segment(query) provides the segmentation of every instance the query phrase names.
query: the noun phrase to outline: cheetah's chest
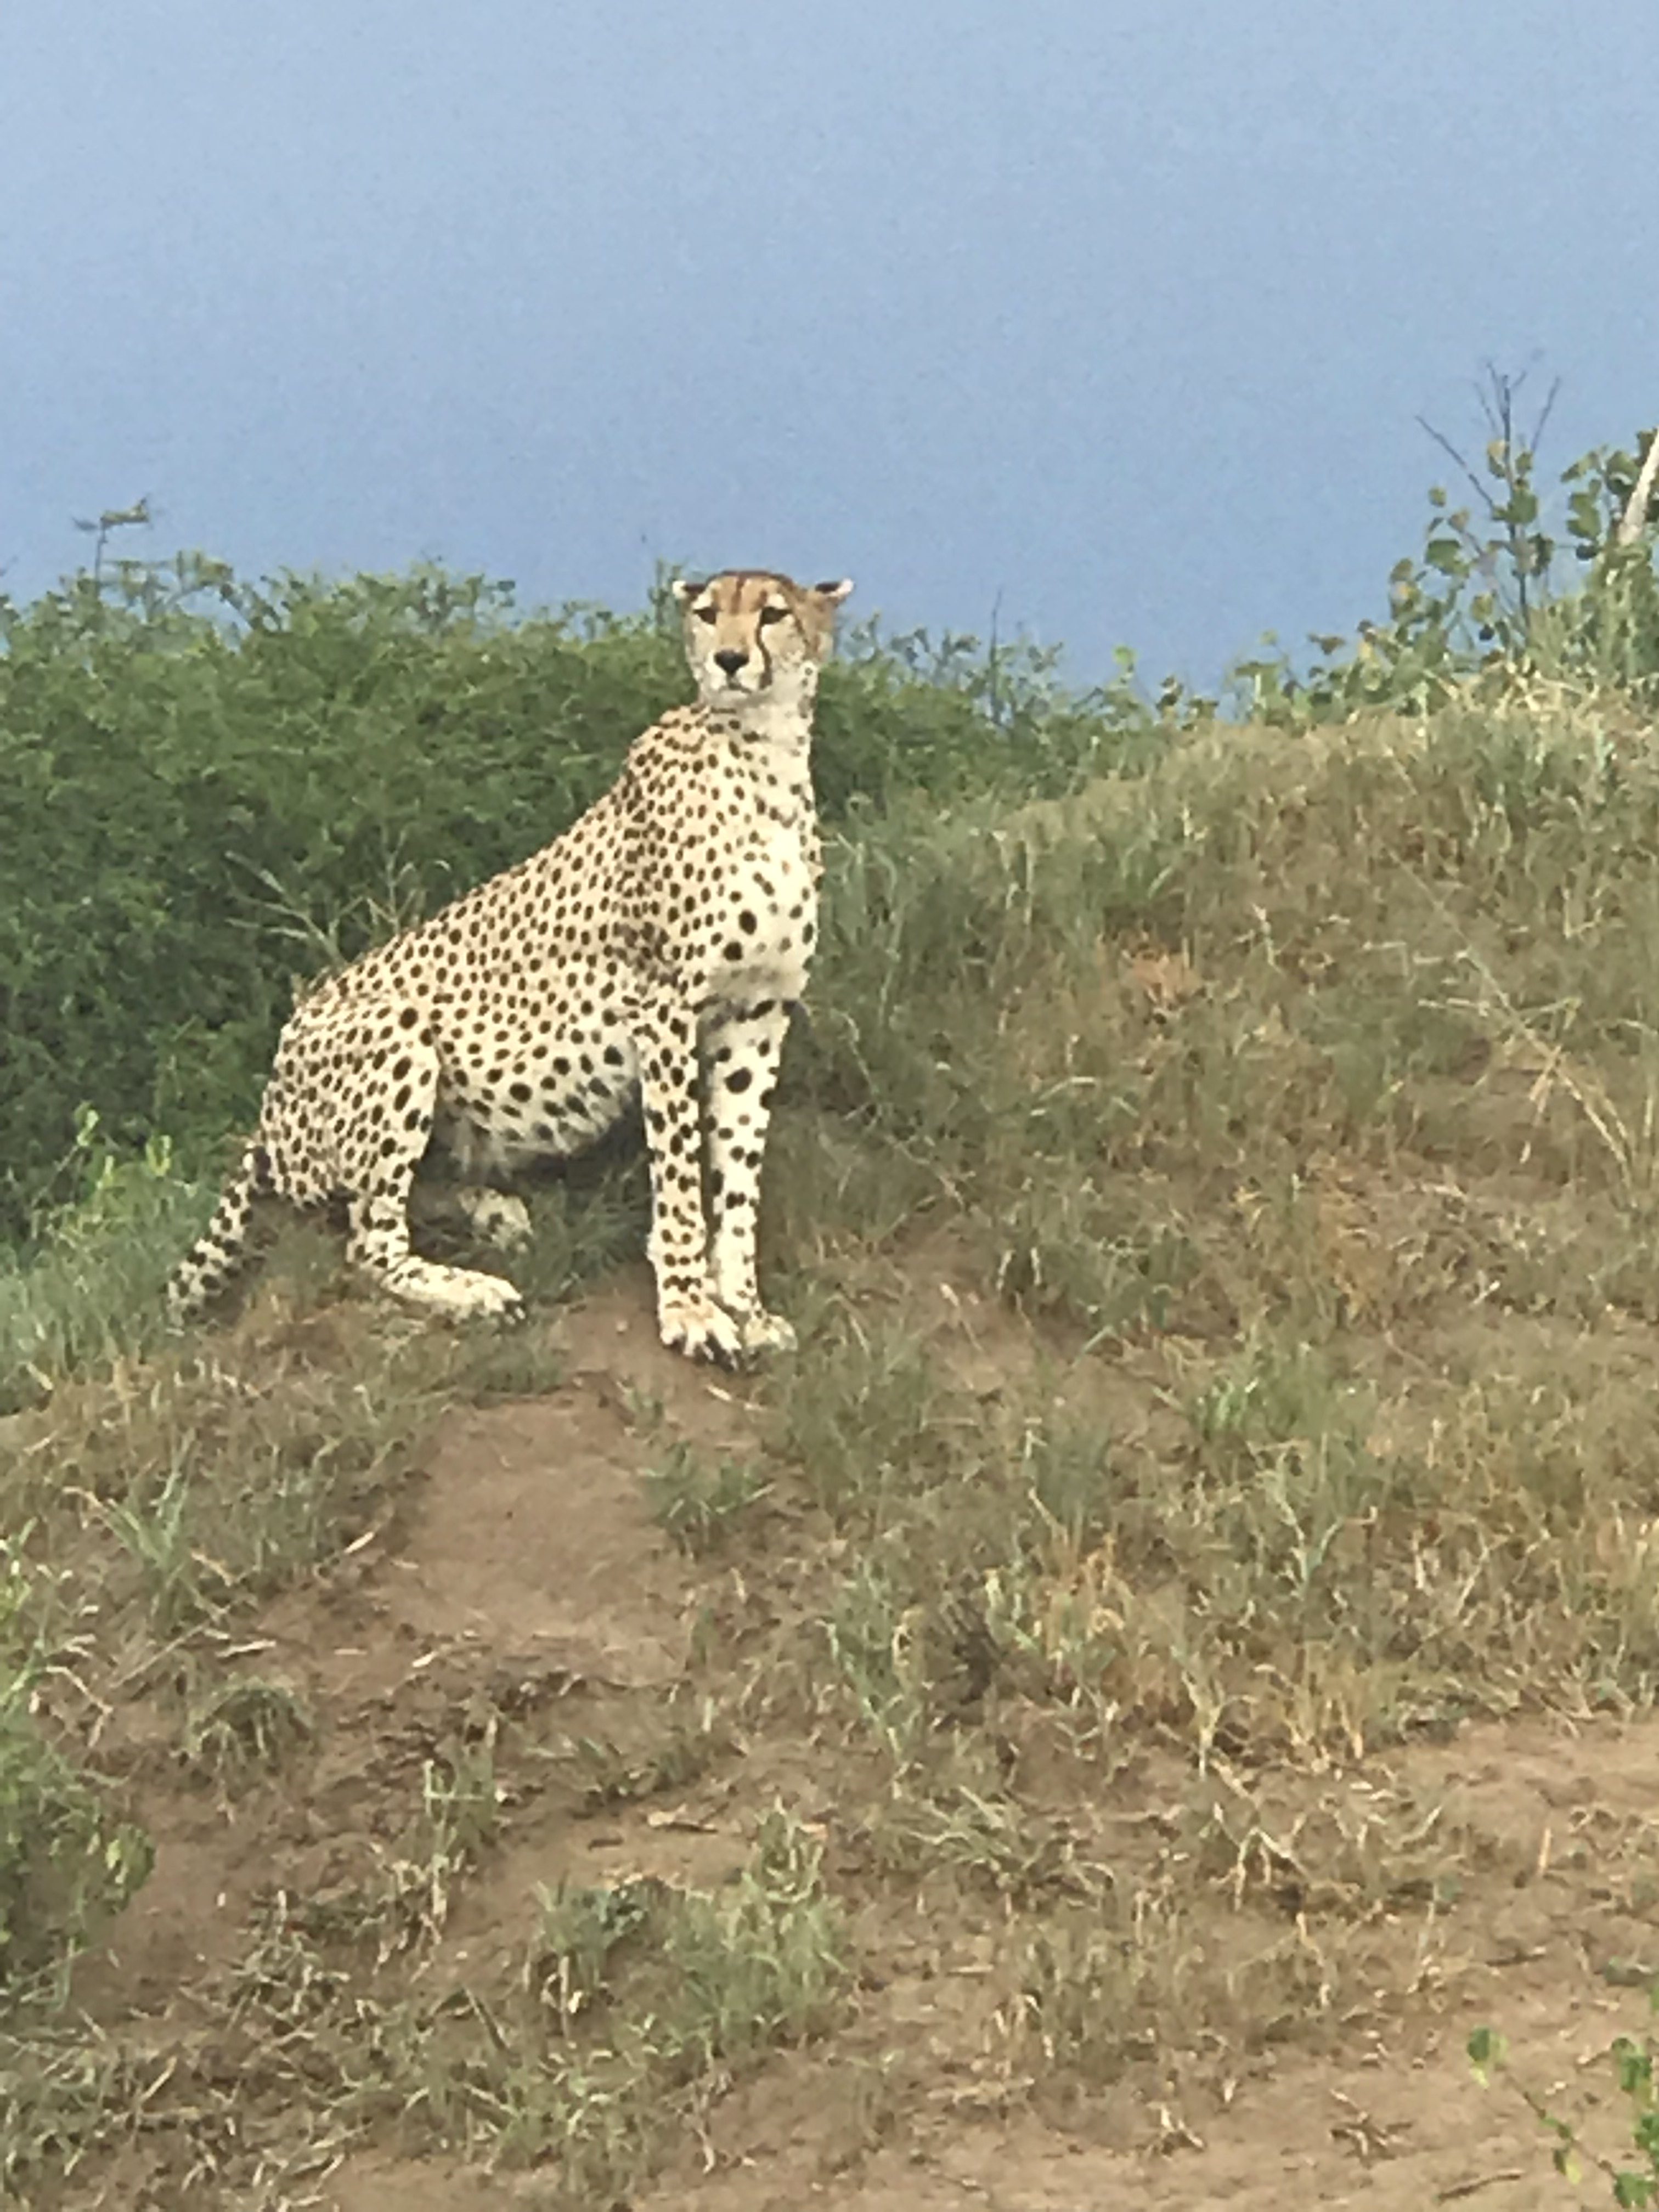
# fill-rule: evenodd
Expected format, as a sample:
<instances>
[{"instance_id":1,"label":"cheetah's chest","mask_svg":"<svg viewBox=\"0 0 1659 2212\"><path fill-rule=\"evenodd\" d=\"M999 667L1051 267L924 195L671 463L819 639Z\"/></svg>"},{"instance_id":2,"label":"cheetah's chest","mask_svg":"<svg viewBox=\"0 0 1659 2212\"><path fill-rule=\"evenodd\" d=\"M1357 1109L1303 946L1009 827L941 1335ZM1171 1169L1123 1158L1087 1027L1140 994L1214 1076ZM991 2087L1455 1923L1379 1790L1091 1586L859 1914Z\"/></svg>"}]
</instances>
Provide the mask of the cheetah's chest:
<instances>
[{"instance_id":1,"label":"cheetah's chest","mask_svg":"<svg viewBox=\"0 0 1659 2212\"><path fill-rule=\"evenodd\" d=\"M710 952L710 982L720 997L765 996L796 1000L804 991L817 935L818 848L815 822L804 811L779 809L771 814L757 813L733 853L716 908Z\"/></svg>"}]
</instances>

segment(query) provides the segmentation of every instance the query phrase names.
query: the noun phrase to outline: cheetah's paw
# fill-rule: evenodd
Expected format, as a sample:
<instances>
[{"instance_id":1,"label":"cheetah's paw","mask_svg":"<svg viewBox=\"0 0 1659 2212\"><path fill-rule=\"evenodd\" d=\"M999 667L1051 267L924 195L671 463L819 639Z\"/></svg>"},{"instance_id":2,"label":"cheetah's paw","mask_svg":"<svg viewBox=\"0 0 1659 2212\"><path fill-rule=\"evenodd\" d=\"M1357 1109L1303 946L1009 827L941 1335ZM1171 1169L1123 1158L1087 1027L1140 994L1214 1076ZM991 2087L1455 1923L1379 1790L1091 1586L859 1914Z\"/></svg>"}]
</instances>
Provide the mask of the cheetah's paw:
<instances>
[{"instance_id":1,"label":"cheetah's paw","mask_svg":"<svg viewBox=\"0 0 1659 2212\"><path fill-rule=\"evenodd\" d=\"M659 1331L663 1346L696 1359L710 1360L726 1366L736 1363L745 1348L739 1327L723 1309L704 1295L662 1298L659 1303Z\"/></svg>"},{"instance_id":2,"label":"cheetah's paw","mask_svg":"<svg viewBox=\"0 0 1659 2212\"><path fill-rule=\"evenodd\" d=\"M463 1190L458 1200L473 1233L500 1250L512 1250L528 1242L532 1234L531 1217L524 1200L515 1194L483 1188Z\"/></svg>"},{"instance_id":3,"label":"cheetah's paw","mask_svg":"<svg viewBox=\"0 0 1659 2212\"><path fill-rule=\"evenodd\" d=\"M493 1273L448 1267L412 1257L386 1280L385 1288L405 1302L422 1306L453 1320L490 1317L510 1321L523 1318L525 1310L522 1295L514 1284Z\"/></svg>"},{"instance_id":4,"label":"cheetah's paw","mask_svg":"<svg viewBox=\"0 0 1659 2212\"><path fill-rule=\"evenodd\" d=\"M514 1284L490 1273L456 1270L459 1280L453 1300L447 1309L460 1317L490 1317L509 1322L524 1319L526 1312L522 1294Z\"/></svg>"},{"instance_id":5,"label":"cheetah's paw","mask_svg":"<svg viewBox=\"0 0 1659 2212\"><path fill-rule=\"evenodd\" d=\"M757 1307L736 1316L743 1351L749 1355L792 1352L797 1348L798 1338L793 1325L785 1318Z\"/></svg>"}]
</instances>

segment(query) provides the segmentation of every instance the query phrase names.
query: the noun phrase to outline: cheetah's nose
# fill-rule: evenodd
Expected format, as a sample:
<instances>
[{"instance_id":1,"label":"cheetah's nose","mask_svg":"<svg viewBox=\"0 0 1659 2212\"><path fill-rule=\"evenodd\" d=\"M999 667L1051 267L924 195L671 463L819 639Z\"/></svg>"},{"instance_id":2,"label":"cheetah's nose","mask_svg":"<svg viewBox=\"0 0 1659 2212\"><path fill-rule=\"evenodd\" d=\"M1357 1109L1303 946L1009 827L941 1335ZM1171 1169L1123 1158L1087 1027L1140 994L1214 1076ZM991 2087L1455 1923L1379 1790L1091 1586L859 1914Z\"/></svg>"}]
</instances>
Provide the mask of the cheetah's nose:
<instances>
[{"instance_id":1,"label":"cheetah's nose","mask_svg":"<svg viewBox=\"0 0 1659 2212\"><path fill-rule=\"evenodd\" d=\"M745 649L729 647L718 652L713 656L715 665L729 676L733 677L745 665L750 655Z\"/></svg>"}]
</instances>

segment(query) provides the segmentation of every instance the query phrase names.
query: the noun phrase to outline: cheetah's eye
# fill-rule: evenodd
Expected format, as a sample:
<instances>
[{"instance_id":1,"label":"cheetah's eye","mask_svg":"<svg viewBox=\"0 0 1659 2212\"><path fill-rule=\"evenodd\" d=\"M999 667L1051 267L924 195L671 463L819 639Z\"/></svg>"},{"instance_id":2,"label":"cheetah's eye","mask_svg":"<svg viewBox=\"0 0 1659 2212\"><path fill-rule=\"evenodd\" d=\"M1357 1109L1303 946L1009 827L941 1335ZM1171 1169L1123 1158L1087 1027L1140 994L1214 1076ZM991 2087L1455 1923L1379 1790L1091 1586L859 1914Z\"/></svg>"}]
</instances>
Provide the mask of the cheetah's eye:
<instances>
[{"instance_id":1,"label":"cheetah's eye","mask_svg":"<svg viewBox=\"0 0 1659 2212\"><path fill-rule=\"evenodd\" d=\"M694 611L699 620L708 624L713 625L717 618L717 609L711 604L705 604L696 608Z\"/></svg>"},{"instance_id":2,"label":"cheetah's eye","mask_svg":"<svg viewBox=\"0 0 1659 2212\"><path fill-rule=\"evenodd\" d=\"M786 607L775 605L766 605L762 607L759 613L759 623L763 627L784 619L789 611Z\"/></svg>"}]
</instances>

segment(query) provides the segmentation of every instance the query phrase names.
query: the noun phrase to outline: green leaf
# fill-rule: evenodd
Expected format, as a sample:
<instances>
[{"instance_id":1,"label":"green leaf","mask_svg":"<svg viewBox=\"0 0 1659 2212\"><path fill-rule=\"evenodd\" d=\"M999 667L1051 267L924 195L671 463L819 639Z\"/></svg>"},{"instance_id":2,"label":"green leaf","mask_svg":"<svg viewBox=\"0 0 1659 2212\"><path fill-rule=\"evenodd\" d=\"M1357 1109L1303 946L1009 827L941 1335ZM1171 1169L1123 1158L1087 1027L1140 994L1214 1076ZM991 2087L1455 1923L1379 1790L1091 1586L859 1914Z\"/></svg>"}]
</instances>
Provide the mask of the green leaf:
<instances>
[{"instance_id":1,"label":"green leaf","mask_svg":"<svg viewBox=\"0 0 1659 2212\"><path fill-rule=\"evenodd\" d=\"M1652 2090L1652 2056L1647 2049L1627 2036L1620 2035L1612 2047L1620 2091L1627 2096L1646 2095Z\"/></svg>"},{"instance_id":2,"label":"green leaf","mask_svg":"<svg viewBox=\"0 0 1659 2212\"><path fill-rule=\"evenodd\" d=\"M1582 545L1600 546L1604 536L1603 520L1600 501L1594 489L1583 489L1574 494L1568 502L1567 520L1569 532Z\"/></svg>"},{"instance_id":3,"label":"green leaf","mask_svg":"<svg viewBox=\"0 0 1659 2212\"><path fill-rule=\"evenodd\" d=\"M1491 2075L1503 2064L1506 2053L1506 2045L1501 2034L1489 2026L1483 2026L1472 2032L1466 2045L1467 2054L1476 2078L1483 2087L1489 2086Z\"/></svg>"},{"instance_id":4,"label":"green leaf","mask_svg":"<svg viewBox=\"0 0 1659 2212\"><path fill-rule=\"evenodd\" d=\"M1516 527L1525 527L1535 520L1540 511L1537 495L1525 484L1516 484L1508 499L1496 509L1497 519Z\"/></svg>"}]
</instances>

